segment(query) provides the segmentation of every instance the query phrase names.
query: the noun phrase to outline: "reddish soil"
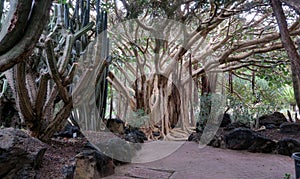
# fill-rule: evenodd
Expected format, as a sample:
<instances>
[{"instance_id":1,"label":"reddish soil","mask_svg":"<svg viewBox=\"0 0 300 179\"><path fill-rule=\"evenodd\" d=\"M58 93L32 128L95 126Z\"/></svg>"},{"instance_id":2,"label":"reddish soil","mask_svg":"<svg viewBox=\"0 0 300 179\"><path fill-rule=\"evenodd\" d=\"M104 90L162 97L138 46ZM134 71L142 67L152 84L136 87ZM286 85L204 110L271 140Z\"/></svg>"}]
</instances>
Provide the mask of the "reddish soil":
<instances>
[{"instance_id":1,"label":"reddish soil","mask_svg":"<svg viewBox=\"0 0 300 179\"><path fill-rule=\"evenodd\" d=\"M42 165L39 171L37 178L46 179L58 179L63 178L63 174L62 170L65 165L70 165L72 161L72 160L83 148L88 139L84 138L78 138L74 139L60 138L53 139L49 142L49 146L44 156L42 163Z\"/></svg>"},{"instance_id":2,"label":"reddish soil","mask_svg":"<svg viewBox=\"0 0 300 179\"><path fill-rule=\"evenodd\" d=\"M153 178L166 179L180 179L184 178L191 179L283 179L285 175L290 175L291 179L294 178L294 163L293 159L287 156L271 154L251 153L244 151L237 151L225 149L215 148L207 146L202 149L196 142L187 142L182 146L170 155L162 159L146 163L137 163L127 164L116 168L115 174L106 178L113 179Z\"/></svg>"},{"instance_id":3,"label":"reddish soil","mask_svg":"<svg viewBox=\"0 0 300 179\"><path fill-rule=\"evenodd\" d=\"M85 145L89 141L84 137L78 137L76 138L53 138L48 144L48 148L44 156L41 168L40 169L37 178L44 179L59 179L64 178L63 173L63 167L71 164L75 156L83 150ZM100 132L86 131L85 134L90 140L91 142L102 141L106 141L117 136L109 132Z\"/></svg>"}]
</instances>

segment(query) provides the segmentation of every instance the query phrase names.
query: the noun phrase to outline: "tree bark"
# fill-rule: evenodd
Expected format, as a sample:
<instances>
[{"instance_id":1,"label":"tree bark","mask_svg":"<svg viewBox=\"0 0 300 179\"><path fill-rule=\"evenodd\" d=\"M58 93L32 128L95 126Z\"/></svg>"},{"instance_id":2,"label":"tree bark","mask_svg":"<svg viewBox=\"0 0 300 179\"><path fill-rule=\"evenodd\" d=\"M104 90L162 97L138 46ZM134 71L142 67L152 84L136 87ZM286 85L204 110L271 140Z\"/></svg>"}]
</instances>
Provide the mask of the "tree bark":
<instances>
[{"instance_id":1,"label":"tree bark","mask_svg":"<svg viewBox=\"0 0 300 179\"><path fill-rule=\"evenodd\" d=\"M280 32L280 36L283 46L285 49L290 60L291 64L292 75L293 83L294 93L298 108L299 108L300 104L300 88L299 84L300 80L300 57L294 44L294 43L291 38L289 33L286 18L283 11L282 4L279 0L271 0L271 2L272 8L276 18L279 28Z\"/></svg>"}]
</instances>

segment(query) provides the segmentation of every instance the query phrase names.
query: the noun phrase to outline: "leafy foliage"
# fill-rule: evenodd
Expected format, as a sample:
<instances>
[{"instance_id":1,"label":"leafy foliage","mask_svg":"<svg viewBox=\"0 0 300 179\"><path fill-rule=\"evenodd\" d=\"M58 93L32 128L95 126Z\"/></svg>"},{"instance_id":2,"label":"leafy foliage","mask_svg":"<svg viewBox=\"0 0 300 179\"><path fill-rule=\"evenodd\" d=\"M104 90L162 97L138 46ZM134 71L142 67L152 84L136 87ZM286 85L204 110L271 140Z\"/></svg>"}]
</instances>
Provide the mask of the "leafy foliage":
<instances>
[{"instance_id":1,"label":"leafy foliage","mask_svg":"<svg viewBox=\"0 0 300 179\"><path fill-rule=\"evenodd\" d=\"M228 103L227 105L231 112L234 120L240 120L246 122L254 122L255 119L261 115L287 108L291 105L295 105L295 101L294 96L293 89L291 85L290 74L288 67L288 65L279 65L272 68L266 68L268 69L261 68L257 74L255 80L255 86L253 92L253 85L251 81L235 77L233 81L233 88L235 93L228 95ZM250 73L249 70L244 73Z\"/></svg>"}]
</instances>

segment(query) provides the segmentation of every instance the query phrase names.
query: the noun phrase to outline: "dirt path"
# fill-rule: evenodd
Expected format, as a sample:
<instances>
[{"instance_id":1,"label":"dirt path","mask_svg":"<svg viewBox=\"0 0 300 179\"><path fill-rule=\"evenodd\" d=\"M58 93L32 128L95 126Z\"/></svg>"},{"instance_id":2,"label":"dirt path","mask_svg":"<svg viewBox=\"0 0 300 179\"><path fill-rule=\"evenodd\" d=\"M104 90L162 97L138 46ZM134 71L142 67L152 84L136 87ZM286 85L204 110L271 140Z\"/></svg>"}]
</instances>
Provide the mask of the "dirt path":
<instances>
[{"instance_id":1,"label":"dirt path","mask_svg":"<svg viewBox=\"0 0 300 179\"><path fill-rule=\"evenodd\" d=\"M162 159L146 163L141 163L129 164L117 167L115 175L106 178L116 179L143 178L150 178L165 179L169 178L174 179L251 179L283 179L285 174L292 174L291 178L294 178L294 161L290 157L279 155L255 153L251 153L244 151L237 151L221 149L209 147L199 148L197 143L192 142L185 142L180 148L170 155ZM157 150L156 153L160 153L159 149L155 148Z\"/></svg>"}]
</instances>

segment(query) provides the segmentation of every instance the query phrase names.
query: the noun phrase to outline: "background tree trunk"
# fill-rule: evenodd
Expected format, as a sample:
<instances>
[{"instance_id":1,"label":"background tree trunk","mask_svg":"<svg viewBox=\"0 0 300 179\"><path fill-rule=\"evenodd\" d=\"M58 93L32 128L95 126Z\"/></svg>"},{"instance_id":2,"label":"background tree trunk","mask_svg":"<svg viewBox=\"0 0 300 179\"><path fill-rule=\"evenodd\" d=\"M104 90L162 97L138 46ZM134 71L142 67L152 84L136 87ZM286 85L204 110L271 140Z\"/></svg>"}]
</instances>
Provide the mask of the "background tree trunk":
<instances>
[{"instance_id":1,"label":"background tree trunk","mask_svg":"<svg viewBox=\"0 0 300 179\"><path fill-rule=\"evenodd\" d=\"M207 123L208 119L209 121L209 117L211 110L211 95L212 93L209 79L207 73L204 73L201 77L202 86L201 90L200 107L199 119L198 130L202 131Z\"/></svg>"},{"instance_id":2,"label":"background tree trunk","mask_svg":"<svg viewBox=\"0 0 300 179\"><path fill-rule=\"evenodd\" d=\"M286 18L283 11L282 4L280 0L271 0L272 9L273 9L279 28L280 32L280 37L283 45L286 51L291 63L292 79L293 83L294 93L298 108L299 110L300 104L300 76L300 57L292 40L290 36L287 24Z\"/></svg>"}]
</instances>

